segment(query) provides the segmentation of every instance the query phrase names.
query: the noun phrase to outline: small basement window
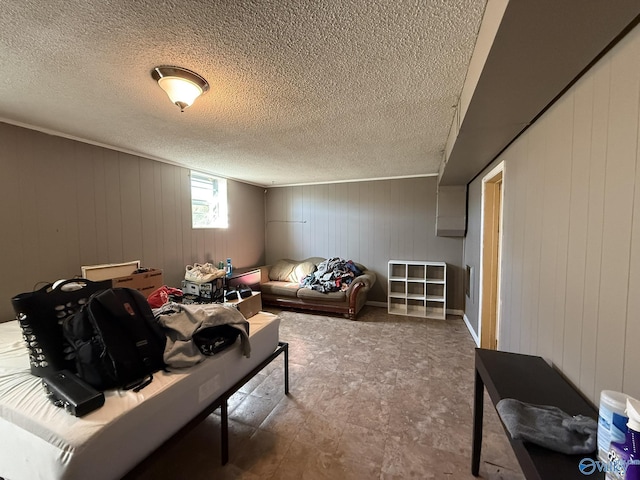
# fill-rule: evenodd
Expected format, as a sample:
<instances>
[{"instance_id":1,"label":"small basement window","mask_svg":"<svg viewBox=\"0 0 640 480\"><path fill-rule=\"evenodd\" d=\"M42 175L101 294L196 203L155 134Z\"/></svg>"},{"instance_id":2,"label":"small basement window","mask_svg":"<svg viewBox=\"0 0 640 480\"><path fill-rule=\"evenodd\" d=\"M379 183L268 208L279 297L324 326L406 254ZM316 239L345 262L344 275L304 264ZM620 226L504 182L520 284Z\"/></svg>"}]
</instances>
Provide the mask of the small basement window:
<instances>
[{"instance_id":1,"label":"small basement window","mask_svg":"<svg viewBox=\"0 0 640 480\"><path fill-rule=\"evenodd\" d=\"M227 182L226 179L219 178L197 172L191 171L190 175L191 183L192 228L228 228Z\"/></svg>"}]
</instances>

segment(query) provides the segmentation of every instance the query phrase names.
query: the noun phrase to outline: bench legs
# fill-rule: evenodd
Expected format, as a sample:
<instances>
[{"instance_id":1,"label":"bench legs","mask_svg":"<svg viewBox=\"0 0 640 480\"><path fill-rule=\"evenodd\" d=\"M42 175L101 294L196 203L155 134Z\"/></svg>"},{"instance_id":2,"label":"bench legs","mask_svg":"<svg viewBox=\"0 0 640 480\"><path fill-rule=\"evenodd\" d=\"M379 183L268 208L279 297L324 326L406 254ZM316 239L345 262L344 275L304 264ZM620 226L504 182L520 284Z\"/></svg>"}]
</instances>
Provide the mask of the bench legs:
<instances>
[{"instance_id":1,"label":"bench legs","mask_svg":"<svg viewBox=\"0 0 640 480\"><path fill-rule=\"evenodd\" d=\"M227 465L229 458L228 427L228 399L248 381L273 360L282 353L284 353L284 380L285 394L289 394L289 368L288 343L284 342L279 342L275 351L266 359L221 396L220 398L221 420L221 461L222 465Z\"/></svg>"},{"instance_id":2,"label":"bench legs","mask_svg":"<svg viewBox=\"0 0 640 480\"><path fill-rule=\"evenodd\" d=\"M228 434L228 398L223 398L221 405L221 462L223 466L228 462L229 457Z\"/></svg>"},{"instance_id":3,"label":"bench legs","mask_svg":"<svg viewBox=\"0 0 640 480\"><path fill-rule=\"evenodd\" d=\"M281 346L284 352L284 372L285 378L284 376L285 395L289 395L289 360L288 343L281 342Z\"/></svg>"},{"instance_id":4,"label":"bench legs","mask_svg":"<svg viewBox=\"0 0 640 480\"><path fill-rule=\"evenodd\" d=\"M473 475L477 477L479 473L482 440L483 420L483 409L484 383L478 370L476 368L475 375L474 408L473 421L473 435L472 458L471 471Z\"/></svg>"}]
</instances>

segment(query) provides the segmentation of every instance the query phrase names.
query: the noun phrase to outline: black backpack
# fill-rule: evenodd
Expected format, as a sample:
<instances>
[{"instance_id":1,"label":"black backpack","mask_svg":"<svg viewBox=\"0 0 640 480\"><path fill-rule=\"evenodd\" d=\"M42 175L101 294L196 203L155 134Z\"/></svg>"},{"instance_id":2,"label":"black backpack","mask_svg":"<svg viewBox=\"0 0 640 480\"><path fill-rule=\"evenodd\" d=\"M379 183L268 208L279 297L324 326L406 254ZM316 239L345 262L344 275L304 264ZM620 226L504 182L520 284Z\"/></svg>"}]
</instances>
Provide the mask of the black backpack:
<instances>
[{"instance_id":1,"label":"black backpack","mask_svg":"<svg viewBox=\"0 0 640 480\"><path fill-rule=\"evenodd\" d=\"M153 378L152 373L164 368L163 356L166 338L161 326L156 322L146 298L136 290L125 288L111 288L93 295L77 314L65 320L63 328L65 336L75 351L75 363L78 376L97 389L102 390L113 388L133 389L137 391L149 384Z\"/></svg>"}]
</instances>

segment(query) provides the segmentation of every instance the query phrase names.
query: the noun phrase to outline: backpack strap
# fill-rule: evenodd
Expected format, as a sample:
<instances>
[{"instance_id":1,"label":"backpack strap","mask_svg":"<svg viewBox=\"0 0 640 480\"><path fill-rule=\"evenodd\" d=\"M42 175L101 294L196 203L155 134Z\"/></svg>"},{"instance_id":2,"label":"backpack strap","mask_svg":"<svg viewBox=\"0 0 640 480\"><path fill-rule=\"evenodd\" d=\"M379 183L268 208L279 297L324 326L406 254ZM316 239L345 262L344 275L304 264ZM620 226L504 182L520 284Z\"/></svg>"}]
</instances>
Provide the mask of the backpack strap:
<instances>
[{"instance_id":1,"label":"backpack strap","mask_svg":"<svg viewBox=\"0 0 640 480\"><path fill-rule=\"evenodd\" d=\"M149 374L142 378L128 384L122 387L123 390L129 390L131 389L134 393L139 391L151 383L153 379L153 374Z\"/></svg>"}]
</instances>

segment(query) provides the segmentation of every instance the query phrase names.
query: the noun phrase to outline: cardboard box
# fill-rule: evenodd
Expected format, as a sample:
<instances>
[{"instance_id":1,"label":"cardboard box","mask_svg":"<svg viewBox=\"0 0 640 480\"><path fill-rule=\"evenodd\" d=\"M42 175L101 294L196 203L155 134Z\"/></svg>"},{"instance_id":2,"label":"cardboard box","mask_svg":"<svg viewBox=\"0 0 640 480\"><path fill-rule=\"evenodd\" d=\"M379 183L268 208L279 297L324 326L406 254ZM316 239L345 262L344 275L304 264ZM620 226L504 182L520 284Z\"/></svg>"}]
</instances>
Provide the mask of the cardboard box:
<instances>
[{"instance_id":1,"label":"cardboard box","mask_svg":"<svg viewBox=\"0 0 640 480\"><path fill-rule=\"evenodd\" d=\"M129 275L112 279L112 284L113 288L129 288L137 290L144 294L146 298L157 289L164 285L163 276L163 271L159 269L150 269L149 271L138 273L133 273Z\"/></svg>"},{"instance_id":2,"label":"cardboard box","mask_svg":"<svg viewBox=\"0 0 640 480\"><path fill-rule=\"evenodd\" d=\"M131 274L135 271L140 268L140 260L136 260L122 263L105 264L86 266L81 266L82 277L92 281L99 281L132 275Z\"/></svg>"},{"instance_id":3,"label":"cardboard box","mask_svg":"<svg viewBox=\"0 0 640 480\"><path fill-rule=\"evenodd\" d=\"M245 298L237 300L226 300L225 303L226 304L234 305L243 315L247 320L262 310L261 292L252 292L252 296Z\"/></svg>"},{"instance_id":4,"label":"cardboard box","mask_svg":"<svg viewBox=\"0 0 640 480\"><path fill-rule=\"evenodd\" d=\"M184 295L190 295L188 296L198 297L198 301L203 302L211 302L218 303L223 301L224 297L224 279L220 278L201 284L185 280L181 281L181 287Z\"/></svg>"},{"instance_id":5,"label":"cardboard box","mask_svg":"<svg viewBox=\"0 0 640 480\"><path fill-rule=\"evenodd\" d=\"M88 266L82 266L82 276L88 280L97 281L112 279L112 288L129 288L137 290L141 292L147 297L157 289L164 285L162 270L154 269L139 273L132 273L140 268L140 260L116 264L107 264Z\"/></svg>"},{"instance_id":6,"label":"cardboard box","mask_svg":"<svg viewBox=\"0 0 640 480\"><path fill-rule=\"evenodd\" d=\"M196 297L199 297L200 293L200 285L190 281L182 280L181 284L181 288L184 295L188 295Z\"/></svg>"}]
</instances>

